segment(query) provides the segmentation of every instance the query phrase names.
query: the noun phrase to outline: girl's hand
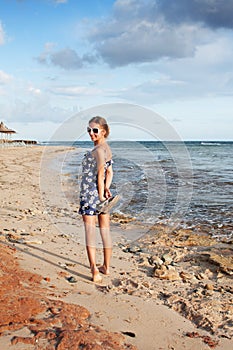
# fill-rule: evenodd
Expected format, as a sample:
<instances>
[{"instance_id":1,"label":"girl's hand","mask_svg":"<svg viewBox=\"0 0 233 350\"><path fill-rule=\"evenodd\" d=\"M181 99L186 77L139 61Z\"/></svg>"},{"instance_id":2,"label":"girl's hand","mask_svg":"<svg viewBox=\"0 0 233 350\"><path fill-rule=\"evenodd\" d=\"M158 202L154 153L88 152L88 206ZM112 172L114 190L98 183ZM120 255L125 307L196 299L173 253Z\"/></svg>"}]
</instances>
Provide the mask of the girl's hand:
<instances>
[{"instance_id":1,"label":"girl's hand","mask_svg":"<svg viewBox=\"0 0 233 350\"><path fill-rule=\"evenodd\" d=\"M100 196L99 197L100 202L102 202L106 200L107 198L108 197Z\"/></svg>"},{"instance_id":2,"label":"girl's hand","mask_svg":"<svg viewBox=\"0 0 233 350\"><path fill-rule=\"evenodd\" d=\"M105 194L106 199L113 197L112 196L111 192L109 188L105 188L104 194Z\"/></svg>"}]
</instances>

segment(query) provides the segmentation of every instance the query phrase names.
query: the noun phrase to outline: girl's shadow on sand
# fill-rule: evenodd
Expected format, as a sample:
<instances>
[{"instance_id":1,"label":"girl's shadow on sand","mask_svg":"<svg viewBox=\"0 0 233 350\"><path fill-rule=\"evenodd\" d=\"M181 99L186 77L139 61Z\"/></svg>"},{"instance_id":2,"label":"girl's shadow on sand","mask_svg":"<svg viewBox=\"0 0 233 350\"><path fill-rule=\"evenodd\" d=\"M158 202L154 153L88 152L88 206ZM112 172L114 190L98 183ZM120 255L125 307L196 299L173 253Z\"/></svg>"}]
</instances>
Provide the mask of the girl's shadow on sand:
<instances>
[{"instance_id":1,"label":"girl's shadow on sand","mask_svg":"<svg viewBox=\"0 0 233 350\"><path fill-rule=\"evenodd\" d=\"M19 246L20 244L30 248L57 258L62 259L69 262L73 264L79 265L89 269L89 266L83 264L71 259L46 250L42 248L36 247L32 245L19 242L17 240L10 243L1 242L1 244L3 244L7 246L9 246L25 254L27 254L45 262L56 267L57 267L62 270L66 271L83 279L86 281L91 282L91 277L89 277L79 272L74 271L70 269L66 266L63 266L48 259L32 252L30 252L24 249Z\"/></svg>"}]
</instances>

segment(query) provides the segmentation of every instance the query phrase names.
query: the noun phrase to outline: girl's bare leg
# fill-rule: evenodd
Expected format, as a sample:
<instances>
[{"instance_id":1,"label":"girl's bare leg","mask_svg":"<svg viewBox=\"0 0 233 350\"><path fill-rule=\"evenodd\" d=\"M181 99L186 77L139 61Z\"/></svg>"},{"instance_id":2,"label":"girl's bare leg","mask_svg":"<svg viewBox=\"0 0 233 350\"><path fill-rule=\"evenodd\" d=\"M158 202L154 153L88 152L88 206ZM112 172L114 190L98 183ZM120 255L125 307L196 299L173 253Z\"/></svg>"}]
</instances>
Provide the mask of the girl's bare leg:
<instances>
[{"instance_id":1,"label":"girl's bare leg","mask_svg":"<svg viewBox=\"0 0 233 350\"><path fill-rule=\"evenodd\" d=\"M96 220L95 216L85 215L83 215L83 219L85 230L85 237L87 254L90 265L92 276L93 281L96 282L101 282L102 279L100 275L99 276L99 271L96 265L96 233L95 220Z\"/></svg>"},{"instance_id":2,"label":"girl's bare leg","mask_svg":"<svg viewBox=\"0 0 233 350\"><path fill-rule=\"evenodd\" d=\"M110 232L110 215L108 214L100 214L98 217L100 232L103 244L103 251L104 259L103 264L99 269L100 272L107 275L110 271L110 262L112 254L112 240Z\"/></svg>"}]
</instances>

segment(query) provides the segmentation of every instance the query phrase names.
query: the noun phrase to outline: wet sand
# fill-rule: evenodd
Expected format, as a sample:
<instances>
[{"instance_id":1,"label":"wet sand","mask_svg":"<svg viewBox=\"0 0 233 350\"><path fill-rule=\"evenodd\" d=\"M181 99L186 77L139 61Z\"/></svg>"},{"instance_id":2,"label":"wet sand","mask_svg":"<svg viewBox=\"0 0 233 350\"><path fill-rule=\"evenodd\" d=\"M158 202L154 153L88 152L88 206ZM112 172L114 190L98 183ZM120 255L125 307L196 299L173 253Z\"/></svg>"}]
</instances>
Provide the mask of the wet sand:
<instances>
[{"instance_id":1,"label":"wet sand","mask_svg":"<svg viewBox=\"0 0 233 350\"><path fill-rule=\"evenodd\" d=\"M1 149L1 215L0 232L1 254L1 296L0 349L74 349L79 347L91 349L171 349L232 349L233 288L232 283L232 242L220 242L213 240L205 234L197 239L190 231L172 229L161 225L150 227L132 221L128 218L112 215L112 232L114 243L111 274L103 277L102 283L94 284L91 279L83 238L84 234L81 220L78 214L78 204L66 195L70 190L65 174L61 175L56 158L62 163L64 157L71 149L59 147L47 147L34 146ZM101 245L98 249L98 258L101 265Z\"/></svg>"}]
</instances>

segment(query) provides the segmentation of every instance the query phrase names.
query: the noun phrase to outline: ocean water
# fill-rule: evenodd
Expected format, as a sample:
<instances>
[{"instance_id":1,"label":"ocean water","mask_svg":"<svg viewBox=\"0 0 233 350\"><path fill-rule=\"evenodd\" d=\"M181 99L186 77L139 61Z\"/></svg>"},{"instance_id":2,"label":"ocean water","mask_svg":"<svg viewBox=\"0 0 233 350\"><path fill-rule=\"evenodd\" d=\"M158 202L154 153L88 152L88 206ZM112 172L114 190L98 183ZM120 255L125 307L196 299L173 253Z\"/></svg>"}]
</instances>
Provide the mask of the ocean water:
<instances>
[{"instance_id":1,"label":"ocean water","mask_svg":"<svg viewBox=\"0 0 233 350\"><path fill-rule=\"evenodd\" d=\"M160 222L187 228L191 228L197 231L204 231L216 236L232 238L233 232L232 216L233 212L233 142L187 142L183 143L173 142L132 141L120 142L109 142L112 149L114 162L113 166L114 172L112 187L112 194L120 194L122 198L119 204L114 210L119 213L131 216L143 222L154 224ZM72 143L78 150L68 155L63 165L63 173L69 174L69 179L77 200L78 202L78 190L81 177L81 161L86 150L92 148L92 142L80 142ZM68 145L72 144L62 143Z\"/></svg>"}]
</instances>

